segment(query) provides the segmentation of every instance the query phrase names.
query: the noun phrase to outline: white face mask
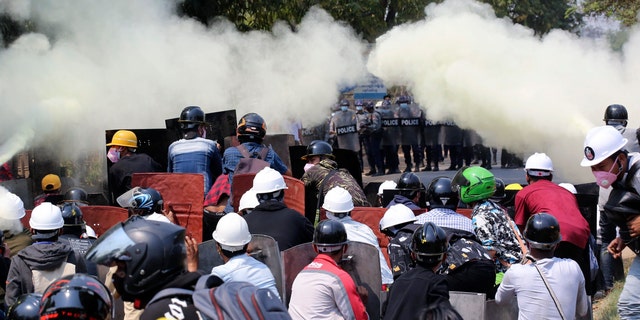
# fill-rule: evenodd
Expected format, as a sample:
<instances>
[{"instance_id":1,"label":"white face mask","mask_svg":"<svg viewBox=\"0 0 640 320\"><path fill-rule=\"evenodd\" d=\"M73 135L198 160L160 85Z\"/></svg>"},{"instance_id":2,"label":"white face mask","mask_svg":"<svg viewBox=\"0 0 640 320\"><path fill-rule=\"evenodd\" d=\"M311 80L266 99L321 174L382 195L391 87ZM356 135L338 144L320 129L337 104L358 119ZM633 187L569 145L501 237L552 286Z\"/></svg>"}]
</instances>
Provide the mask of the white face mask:
<instances>
[{"instance_id":1,"label":"white face mask","mask_svg":"<svg viewBox=\"0 0 640 320\"><path fill-rule=\"evenodd\" d=\"M306 173L310 168L314 166L315 165L311 163L307 163L306 165L305 163L304 170Z\"/></svg>"}]
</instances>

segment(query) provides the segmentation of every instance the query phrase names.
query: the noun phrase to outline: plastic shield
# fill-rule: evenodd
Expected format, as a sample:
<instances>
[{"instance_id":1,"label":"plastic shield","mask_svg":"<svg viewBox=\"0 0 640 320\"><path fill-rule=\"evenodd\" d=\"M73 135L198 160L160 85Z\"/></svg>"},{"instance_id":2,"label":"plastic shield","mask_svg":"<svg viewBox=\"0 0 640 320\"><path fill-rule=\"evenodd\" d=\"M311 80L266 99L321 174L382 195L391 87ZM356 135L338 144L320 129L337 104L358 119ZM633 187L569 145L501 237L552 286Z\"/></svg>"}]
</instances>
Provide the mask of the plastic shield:
<instances>
[{"instance_id":1,"label":"plastic shield","mask_svg":"<svg viewBox=\"0 0 640 320\"><path fill-rule=\"evenodd\" d=\"M274 277L277 289L280 295L283 300L286 295L284 280L284 274L280 252L278 245L274 238L266 235L258 234L254 234L248 248L249 255L267 265Z\"/></svg>"},{"instance_id":2,"label":"plastic shield","mask_svg":"<svg viewBox=\"0 0 640 320\"><path fill-rule=\"evenodd\" d=\"M217 241L213 240L209 240L198 244L198 270L206 274L210 274L213 267L215 267L224 264L224 261L218 252L216 248Z\"/></svg>"}]
</instances>

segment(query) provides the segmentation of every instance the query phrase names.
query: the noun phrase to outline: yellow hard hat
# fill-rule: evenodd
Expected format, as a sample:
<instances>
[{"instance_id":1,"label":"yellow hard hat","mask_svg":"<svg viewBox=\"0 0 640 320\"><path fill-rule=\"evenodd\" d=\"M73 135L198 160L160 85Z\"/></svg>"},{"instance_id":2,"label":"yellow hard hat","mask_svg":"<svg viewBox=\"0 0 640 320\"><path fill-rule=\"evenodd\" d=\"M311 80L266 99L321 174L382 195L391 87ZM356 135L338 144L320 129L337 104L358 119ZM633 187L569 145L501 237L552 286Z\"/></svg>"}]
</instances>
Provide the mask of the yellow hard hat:
<instances>
[{"instance_id":1,"label":"yellow hard hat","mask_svg":"<svg viewBox=\"0 0 640 320\"><path fill-rule=\"evenodd\" d=\"M521 185L518 183L511 183L505 187L505 190L513 190L518 191L523 189L522 185Z\"/></svg>"},{"instance_id":2,"label":"yellow hard hat","mask_svg":"<svg viewBox=\"0 0 640 320\"><path fill-rule=\"evenodd\" d=\"M44 176L41 182L41 186L43 191L53 191L57 190L61 188L61 181L58 175L52 174L46 174L48 175Z\"/></svg>"},{"instance_id":3,"label":"yellow hard hat","mask_svg":"<svg viewBox=\"0 0 640 320\"><path fill-rule=\"evenodd\" d=\"M137 143L138 141L136 135L132 131L124 130L119 130L114 134L110 143L106 144L106 146L120 146L133 148L137 148Z\"/></svg>"}]
</instances>

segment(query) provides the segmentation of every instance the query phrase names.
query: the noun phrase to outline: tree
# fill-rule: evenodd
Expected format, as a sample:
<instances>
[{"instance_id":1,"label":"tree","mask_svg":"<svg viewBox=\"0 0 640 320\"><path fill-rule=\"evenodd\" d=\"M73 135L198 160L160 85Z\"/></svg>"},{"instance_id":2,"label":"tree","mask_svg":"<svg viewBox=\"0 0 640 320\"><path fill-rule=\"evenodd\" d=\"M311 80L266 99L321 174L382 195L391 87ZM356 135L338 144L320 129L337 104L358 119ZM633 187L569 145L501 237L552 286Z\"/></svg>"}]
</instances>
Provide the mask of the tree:
<instances>
[{"instance_id":1,"label":"tree","mask_svg":"<svg viewBox=\"0 0 640 320\"><path fill-rule=\"evenodd\" d=\"M613 18L619 21L626 26L631 26L638 22L637 18L640 8L640 1L630 0L586 0L583 5L585 14L594 15L604 14L605 16Z\"/></svg>"},{"instance_id":2,"label":"tree","mask_svg":"<svg viewBox=\"0 0 640 320\"><path fill-rule=\"evenodd\" d=\"M575 0L530 0L526 1L510 0L481 0L484 2L492 5L498 17L508 17L514 22L531 28L539 36L546 34L553 29L560 29L572 31L578 26L581 19L580 14L577 12Z\"/></svg>"}]
</instances>

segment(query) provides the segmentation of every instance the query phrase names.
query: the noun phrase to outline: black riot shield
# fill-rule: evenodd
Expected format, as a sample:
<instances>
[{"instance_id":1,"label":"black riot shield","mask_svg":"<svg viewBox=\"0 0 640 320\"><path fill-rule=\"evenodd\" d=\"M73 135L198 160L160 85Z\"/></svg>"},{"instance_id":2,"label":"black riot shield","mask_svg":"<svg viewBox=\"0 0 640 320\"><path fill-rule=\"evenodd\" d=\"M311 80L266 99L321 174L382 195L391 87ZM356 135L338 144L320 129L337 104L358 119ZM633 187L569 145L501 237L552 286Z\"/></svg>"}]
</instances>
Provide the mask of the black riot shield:
<instances>
[{"instance_id":1,"label":"black riot shield","mask_svg":"<svg viewBox=\"0 0 640 320\"><path fill-rule=\"evenodd\" d=\"M351 275L356 285L365 287L369 294L366 308L369 315L370 319L379 319L381 304L380 300L382 284L378 252L377 248L368 244L357 242L349 242L349 247L342 260L339 265ZM282 256L285 275L285 284L287 292L291 293L291 288L297 274L314 259L317 254L314 252L311 243L306 243L288 249L282 252ZM290 295L285 299L287 307L289 303Z\"/></svg>"},{"instance_id":2,"label":"black riot shield","mask_svg":"<svg viewBox=\"0 0 640 320\"><path fill-rule=\"evenodd\" d=\"M289 146L289 159L291 164L290 168L292 172L293 177L299 179L303 176L304 172L304 167L307 162L301 159L302 156L306 155L307 151L307 146Z\"/></svg>"},{"instance_id":3,"label":"black riot shield","mask_svg":"<svg viewBox=\"0 0 640 320\"><path fill-rule=\"evenodd\" d=\"M422 132L423 118L423 113L418 105L414 104L399 108L398 112L398 116L400 136L400 144L405 145L417 145L421 143L420 138Z\"/></svg>"},{"instance_id":4,"label":"black riot shield","mask_svg":"<svg viewBox=\"0 0 640 320\"><path fill-rule=\"evenodd\" d=\"M236 113L235 109L230 110L208 113L205 114L206 130L208 139L215 140L224 148L223 142L225 137L230 136L235 136L237 126ZM168 141L171 142L178 140L183 137L179 127L178 118L173 118L171 119L166 119L165 124L170 136ZM167 151L165 147L165 158Z\"/></svg>"},{"instance_id":5,"label":"black riot shield","mask_svg":"<svg viewBox=\"0 0 640 320\"><path fill-rule=\"evenodd\" d=\"M362 189L363 187L362 176L362 172L360 166L357 154L355 151L343 149L334 149L333 152L334 156L339 168L346 168L349 172L355 179Z\"/></svg>"},{"instance_id":6,"label":"black riot shield","mask_svg":"<svg viewBox=\"0 0 640 320\"><path fill-rule=\"evenodd\" d=\"M383 132L382 143L383 146L394 146L399 144L400 136L399 128L400 122L393 110L391 106L387 107L378 109L381 115Z\"/></svg>"},{"instance_id":7,"label":"black riot shield","mask_svg":"<svg viewBox=\"0 0 640 320\"><path fill-rule=\"evenodd\" d=\"M224 264L224 261L220 255L216 248L216 240L209 240L198 244L198 270L203 272L207 274L211 273L212 268L220 265Z\"/></svg>"},{"instance_id":8,"label":"black riot shield","mask_svg":"<svg viewBox=\"0 0 640 320\"><path fill-rule=\"evenodd\" d=\"M284 274L279 247L275 239L269 236L260 234L253 234L252 239L249 245L248 250L249 255L267 265L274 277L277 289L283 300L286 295L284 280Z\"/></svg>"}]
</instances>

